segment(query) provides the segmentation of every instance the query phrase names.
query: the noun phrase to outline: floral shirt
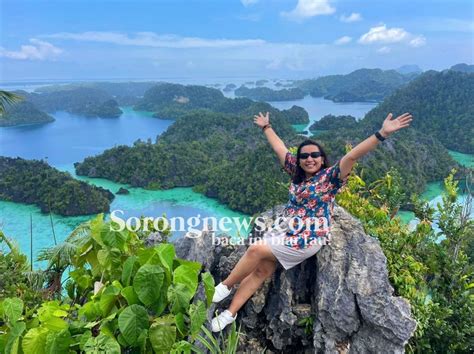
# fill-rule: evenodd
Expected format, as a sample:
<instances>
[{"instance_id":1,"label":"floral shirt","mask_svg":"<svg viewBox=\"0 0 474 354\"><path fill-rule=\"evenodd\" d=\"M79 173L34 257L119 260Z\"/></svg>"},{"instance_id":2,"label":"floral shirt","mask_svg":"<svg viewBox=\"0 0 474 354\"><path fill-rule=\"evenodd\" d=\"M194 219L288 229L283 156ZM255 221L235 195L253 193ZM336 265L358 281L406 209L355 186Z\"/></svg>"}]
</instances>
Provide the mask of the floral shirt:
<instances>
[{"instance_id":1,"label":"floral shirt","mask_svg":"<svg viewBox=\"0 0 474 354\"><path fill-rule=\"evenodd\" d=\"M285 245L291 248L300 249L311 247L312 243L317 242L327 243L330 239L330 234L331 214L334 203L335 197L339 189L345 185L347 181L347 177L343 180L340 179L339 159L333 166L319 170L317 173L298 184L291 182L289 189L289 200L285 210L285 215L290 218L290 223L293 223L293 229L289 228L286 234L285 241ZM292 177L296 167L296 156L288 152L285 157L285 161L284 170Z\"/></svg>"}]
</instances>

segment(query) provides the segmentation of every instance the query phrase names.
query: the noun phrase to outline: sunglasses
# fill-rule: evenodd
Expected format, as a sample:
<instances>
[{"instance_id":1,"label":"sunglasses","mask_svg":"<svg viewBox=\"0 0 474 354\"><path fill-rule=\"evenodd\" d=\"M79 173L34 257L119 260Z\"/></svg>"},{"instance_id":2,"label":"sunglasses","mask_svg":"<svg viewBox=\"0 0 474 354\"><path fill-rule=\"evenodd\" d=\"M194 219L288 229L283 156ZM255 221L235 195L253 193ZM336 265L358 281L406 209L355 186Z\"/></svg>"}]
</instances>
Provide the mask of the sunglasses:
<instances>
[{"instance_id":1,"label":"sunglasses","mask_svg":"<svg viewBox=\"0 0 474 354\"><path fill-rule=\"evenodd\" d=\"M318 157L322 156L322 153L320 152L312 152L310 153L300 153L300 159L306 159L310 156L314 159L318 158Z\"/></svg>"}]
</instances>

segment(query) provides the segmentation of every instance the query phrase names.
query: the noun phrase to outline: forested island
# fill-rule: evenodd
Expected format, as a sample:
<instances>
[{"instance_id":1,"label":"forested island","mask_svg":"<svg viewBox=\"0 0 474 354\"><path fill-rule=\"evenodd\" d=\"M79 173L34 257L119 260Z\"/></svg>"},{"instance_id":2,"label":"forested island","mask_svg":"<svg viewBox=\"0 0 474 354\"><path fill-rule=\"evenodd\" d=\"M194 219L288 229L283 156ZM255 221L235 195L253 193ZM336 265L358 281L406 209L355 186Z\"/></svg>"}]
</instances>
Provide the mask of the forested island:
<instances>
[{"instance_id":1,"label":"forested island","mask_svg":"<svg viewBox=\"0 0 474 354\"><path fill-rule=\"evenodd\" d=\"M162 83L163 82L152 81L147 82L86 82L56 85L50 85L41 87L35 90L36 93L49 93L61 91L65 91L80 88L88 88L97 89L107 93L110 97L117 101L120 106L134 105L144 94L147 90Z\"/></svg>"},{"instance_id":2,"label":"forested island","mask_svg":"<svg viewBox=\"0 0 474 354\"><path fill-rule=\"evenodd\" d=\"M280 167L263 135L253 123L251 117L258 112L270 111L272 124L275 130L288 146L296 146L302 140L291 127L286 111L279 111L266 103L253 102L247 99L228 99L207 88L202 88L209 99L201 101L206 108L183 110L181 114L155 144L140 142L131 147L121 146L107 150L102 154L75 164L77 174L92 177L101 177L150 189L163 189L181 186L193 186L195 190L226 204L233 209L251 214L263 210L276 202L283 202L287 197L285 188L277 188L279 182L287 182L287 176L279 171ZM403 182L404 203L408 202L411 193L422 193L427 182L443 179L455 166L462 173L463 169L452 159L446 148L435 136L437 119L435 115L426 115L421 111L416 111L417 105L429 107L422 96L416 93L418 89L426 93L427 78L434 81L428 85L448 88L450 84L460 85L458 89L450 91L455 94L442 100L447 107L466 98L463 92L470 81L460 76L469 75L452 71L444 73L426 73L388 98L386 102L393 102L394 97L410 96L417 100L403 106L401 111L411 111L415 117L412 127L393 136L360 161L358 170L368 184L373 182L393 167L398 170ZM400 106L384 102L357 123L353 117L326 117L316 128L326 131L316 138L327 149L331 164L344 155L346 143L354 146L378 129L389 111L397 113ZM175 104L200 106L184 87L175 87L182 95L167 90L161 85L146 92L143 101L149 109L157 109L166 101ZM454 126L462 115L454 114L445 116ZM192 91L198 95L199 90L193 86ZM471 138L464 133L464 139ZM291 111L300 111L293 107Z\"/></svg>"},{"instance_id":3,"label":"forested island","mask_svg":"<svg viewBox=\"0 0 474 354\"><path fill-rule=\"evenodd\" d=\"M72 88L61 90L53 90L39 94L37 93L30 93L23 91L14 92L23 97L27 102L31 102L40 110L47 112L65 111L74 114L89 117L115 118L120 116L122 112L118 106L117 102L111 95L100 89L83 87Z\"/></svg>"},{"instance_id":4,"label":"forested island","mask_svg":"<svg viewBox=\"0 0 474 354\"><path fill-rule=\"evenodd\" d=\"M448 149L470 154L474 154L474 73L468 73L450 70L440 72L432 71L426 72L410 83L393 94L366 115L364 122L369 123L371 127L375 127L381 116L388 112L392 112L396 115L409 111L415 118L412 123L412 127L423 133L428 134L444 145Z\"/></svg>"},{"instance_id":5,"label":"forested island","mask_svg":"<svg viewBox=\"0 0 474 354\"><path fill-rule=\"evenodd\" d=\"M247 88L246 86L242 86L235 90L235 96L241 96L246 97L258 101L288 101L300 99L304 98L305 92L298 88L294 88L278 90L273 90L269 88L265 87Z\"/></svg>"},{"instance_id":6,"label":"forested island","mask_svg":"<svg viewBox=\"0 0 474 354\"><path fill-rule=\"evenodd\" d=\"M33 103L25 101L22 101L12 105L7 106L6 113L0 116L0 127L13 126L18 125L31 124L35 124L53 122L55 119L49 115L37 109Z\"/></svg>"},{"instance_id":7,"label":"forested island","mask_svg":"<svg viewBox=\"0 0 474 354\"><path fill-rule=\"evenodd\" d=\"M233 99L225 97L221 91L217 89L194 85L184 85L167 83L156 86L145 92L144 96L134 107L135 110L142 110L154 112L154 116L163 119L176 119L184 116L192 112L204 111L228 114L251 114L255 102L247 98L237 98ZM294 106L290 109L279 112L286 120L292 124L301 124L296 122L309 123L308 114L302 107ZM270 105L266 104L265 107L271 107Z\"/></svg>"},{"instance_id":8,"label":"forested island","mask_svg":"<svg viewBox=\"0 0 474 354\"><path fill-rule=\"evenodd\" d=\"M392 93L398 88L403 86L416 77L418 73L401 74L395 70L367 69L360 69L346 75L332 75L320 77L316 79L312 79L295 81L294 85L313 97L322 97L337 102L379 102Z\"/></svg>"},{"instance_id":9,"label":"forested island","mask_svg":"<svg viewBox=\"0 0 474 354\"><path fill-rule=\"evenodd\" d=\"M310 132L317 131L337 130L342 128L349 129L355 128L357 125L357 121L355 117L349 115L347 116L342 116L326 115L319 120L314 122L309 128Z\"/></svg>"},{"instance_id":10,"label":"forested island","mask_svg":"<svg viewBox=\"0 0 474 354\"><path fill-rule=\"evenodd\" d=\"M224 92L229 92L233 90L237 87L235 84L231 83L232 84L227 84L223 89Z\"/></svg>"},{"instance_id":11,"label":"forested island","mask_svg":"<svg viewBox=\"0 0 474 354\"><path fill-rule=\"evenodd\" d=\"M0 199L3 200L37 205L43 213L52 212L65 216L87 215L108 212L110 208L110 204L114 197L113 193L107 190L75 179L68 173L59 171L42 161L18 158L0 157Z\"/></svg>"},{"instance_id":12,"label":"forested island","mask_svg":"<svg viewBox=\"0 0 474 354\"><path fill-rule=\"evenodd\" d=\"M303 108L299 106L293 105L290 109L280 111L288 117L287 120L291 125L304 124L308 124L310 120L309 121L309 116L306 110Z\"/></svg>"}]
</instances>

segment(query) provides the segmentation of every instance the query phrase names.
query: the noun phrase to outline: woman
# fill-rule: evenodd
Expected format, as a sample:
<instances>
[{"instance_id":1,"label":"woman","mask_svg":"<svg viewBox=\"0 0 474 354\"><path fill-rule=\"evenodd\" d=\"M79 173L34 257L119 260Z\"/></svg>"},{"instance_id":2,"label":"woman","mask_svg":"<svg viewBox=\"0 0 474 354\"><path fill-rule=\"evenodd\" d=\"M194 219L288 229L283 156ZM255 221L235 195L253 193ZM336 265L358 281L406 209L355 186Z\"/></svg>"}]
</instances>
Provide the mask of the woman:
<instances>
[{"instance_id":1,"label":"woman","mask_svg":"<svg viewBox=\"0 0 474 354\"><path fill-rule=\"evenodd\" d=\"M313 255L330 240L330 229L331 211L337 191L344 185L355 162L372 150L382 141L394 132L409 126L412 117L408 112L392 120L391 112L383 122L382 128L359 144L344 156L331 167L324 151L319 144L311 140L306 140L298 147L296 156L290 153L285 145L273 130L269 122L269 113L254 115L254 123L262 129L285 171L292 177L289 202L284 211L287 221L283 223L283 228L275 227L265 234L263 239L250 245L246 252L226 279L216 286L213 302L219 302L229 295L233 285L241 283L228 309L224 311L212 320L212 331L217 332L237 319L237 312L275 270L278 262L287 270L293 267Z\"/></svg>"}]
</instances>

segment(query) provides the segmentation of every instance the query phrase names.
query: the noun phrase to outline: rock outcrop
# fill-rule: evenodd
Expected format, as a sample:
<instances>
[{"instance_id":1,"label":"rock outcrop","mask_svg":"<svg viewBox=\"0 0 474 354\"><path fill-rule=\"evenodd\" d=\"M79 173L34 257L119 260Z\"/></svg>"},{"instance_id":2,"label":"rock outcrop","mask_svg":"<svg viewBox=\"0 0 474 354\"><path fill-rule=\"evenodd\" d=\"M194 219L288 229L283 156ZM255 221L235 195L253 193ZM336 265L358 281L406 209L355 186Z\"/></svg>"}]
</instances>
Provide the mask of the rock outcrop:
<instances>
[{"instance_id":1,"label":"rock outcrop","mask_svg":"<svg viewBox=\"0 0 474 354\"><path fill-rule=\"evenodd\" d=\"M286 272L280 264L276 271L243 307L239 312L237 321L243 326L239 352L257 353L266 348L266 353L404 353L404 347L416 329L416 323L411 315L410 306L407 300L393 295L393 288L389 282L385 257L377 240L365 234L362 225L341 207L335 206L333 216L332 241L315 255ZM178 257L201 262L205 270L212 273L217 284L227 276L247 249L246 245L223 246L214 244L212 235L207 234L203 237L193 239L185 238L176 241L176 250ZM228 308L232 295L216 306L221 310ZM213 304L209 312L209 320L217 307ZM271 222L271 212L262 214ZM201 288L196 298L205 298ZM251 236L261 236L253 229Z\"/></svg>"}]
</instances>

